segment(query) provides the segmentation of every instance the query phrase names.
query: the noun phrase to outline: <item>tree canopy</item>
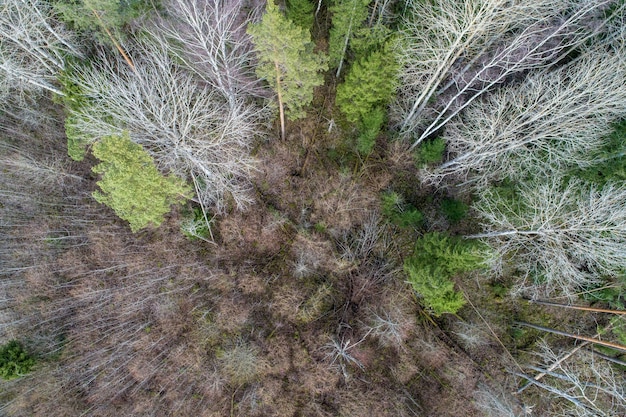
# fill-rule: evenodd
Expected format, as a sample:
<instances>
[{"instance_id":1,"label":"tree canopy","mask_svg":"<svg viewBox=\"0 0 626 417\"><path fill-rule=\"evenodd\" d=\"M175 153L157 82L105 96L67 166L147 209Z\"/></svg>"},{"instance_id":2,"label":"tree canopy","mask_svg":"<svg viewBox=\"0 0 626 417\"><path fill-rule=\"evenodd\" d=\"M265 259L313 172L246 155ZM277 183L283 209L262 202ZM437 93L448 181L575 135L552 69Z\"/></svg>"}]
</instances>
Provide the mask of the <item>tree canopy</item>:
<instances>
[{"instance_id":1,"label":"tree canopy","mask_svg":"<svg viewBox=\"0 0 626 417\"><path fill-rule=\"evenodd\" d=\"M119 217L129 222L130 228L134 232L147 227L160 225L164 219L164 215L170 211L172 204L180 203L186 198L190 196L191 190L183 180L173 175L164 176L157 169L152 159L143 149L140 145L131 142L129 135L119 136L109 136L102 139L93 146L93 153L101 162L93 167L93 171L102 175L102 179L96 183L101 188L93 193L94 198L99 202L111 207Z\"/></svg>"},{"instance_id":2,"label":"tree canopy","mask_svg":"<svg viewBox=\"0 0 626 417\"><path fill-rule=\"evenodd\" d=\"M284 117L294 120L304 117L306 113L304 109L313 101L313 88L323 84L323 76L320 72L327 69L325 56L313 51L314 47L309 32L287 19L272 1L268 1L261 23L250 25L248 31L252 37L259 62L256 71L257 75L266 80L272 89L276 92L279 104L282 137L284 137Z\"/></svg>"}]
</instances>

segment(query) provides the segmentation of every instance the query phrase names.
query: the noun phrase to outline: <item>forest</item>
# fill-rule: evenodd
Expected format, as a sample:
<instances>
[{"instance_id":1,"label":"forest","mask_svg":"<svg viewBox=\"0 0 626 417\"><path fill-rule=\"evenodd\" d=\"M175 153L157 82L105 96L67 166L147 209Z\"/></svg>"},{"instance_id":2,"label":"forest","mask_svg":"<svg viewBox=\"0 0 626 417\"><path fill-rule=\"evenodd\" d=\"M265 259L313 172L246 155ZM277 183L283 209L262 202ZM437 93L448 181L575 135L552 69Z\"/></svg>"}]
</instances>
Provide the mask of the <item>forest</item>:
<instances>
[{"instance_id":1,"label":"forest","mask_svg":"<svg viewBox=\"0 0 626 417\"><path fill-rule=\"evenodd\" d=\"M0 416L449 417L626 417L626 4L625 0L0 0Z\"/></svg>"}]
</instances>

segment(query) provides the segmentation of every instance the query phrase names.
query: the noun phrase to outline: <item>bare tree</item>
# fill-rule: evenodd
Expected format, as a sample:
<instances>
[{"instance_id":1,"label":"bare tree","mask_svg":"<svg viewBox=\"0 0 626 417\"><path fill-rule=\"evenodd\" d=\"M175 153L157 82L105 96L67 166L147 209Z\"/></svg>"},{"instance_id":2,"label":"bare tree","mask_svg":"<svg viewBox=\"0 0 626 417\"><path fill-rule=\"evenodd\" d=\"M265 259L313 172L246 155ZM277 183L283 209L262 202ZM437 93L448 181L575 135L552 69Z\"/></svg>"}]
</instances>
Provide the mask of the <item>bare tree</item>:
<instances>
[{"instance_id":1,"label":"bare tree","mask_svg":"<svg viewBox=\"0 0 626 417\"><path fill-rule=\"evenodd\" d=\"M535 294L559 291L571 297L577 288L596 282L602 277L618 274L623 268L623 256L626 246L626 186L607 184L601 190L572 179L566 183L558 178L551 178L546 181L532 181L520 186L515 198L506 198L494 189L484 190L475 208L484 221L485 232L469 237L484 239L502 258L507 257L514 267L522 273L521 290L528 290Z\"/></svg>"},{"instance_id":2,"label":"bare tree","mask_svg":"<svg viewBox=\"0 0 626 417\"><path fill-rule=\"evenodd\" d=\"M132 140L144 146L152 155L160 167L193 181L200 203L219 212L226 210L229 198L237 208L245 208L251 201L249 177L254 167L254 159L248 154L251 141L257 133L262 114L259 108L242 100L234 100L230 105L222 95L207 87L202 88L190 73L178 68L168 56L167 48L144 43L134 50L135 71L130 70L117 56L102 54L98 62L88 67L82 66L74 68L71 74L73 81L80 89L88 104L70 112L68 126L88 142L109 135L129 131Z\"/></svg>"},{"instance_id":3,"label":"bare tree","mask_svg":"<svg viewBox=\"0 0 626 417\"><path fill-rule=\"evenodd\" d=\"M163 4L168 17L157 22L157 28L150 30L155 37L165 39L173 54L188 68L222 94L227 100L230 106L237 107L242 98L261 95L265 92L255 74L251 62L253 58L250 37L246 32L248 22L257 20L261 12L259 5L240 0L211 0L207 1L191 0L169 0Z\"/></svg>"},{"instance_id":4,"label":"bare tree","mask_svg":"<svg viewBox=\"0 0 626 417\"><path fill-rule=\"evenodd\" d=\"M613 121L626 116L626 87L623 82L626 72L621 49L614 51L599 48L586 51L575 62L556 71L533 73L520 85L500 89L482 101L474 103L466 108L464 114L448 124L444 138L447 143L450 160L423 174L426 182L437 183L447 177L472 175L474 181L483 182L505 178L522 178L530 171L541 172L546 175L572 165L584 165L593 162L589 160L588 151L598 149L603 143Z\"/></svg>"},{"instance_id":5,"label":"bare tree","mask_svg":"<svg viewBox=\"0 0 626 417\"><path fill-rule=\"evenodd\" d=\"M536 2L512 2L500 0L476 0L461 2L444 0L436 2L412 2L412 12L409 17L399 55L403 62L402 83L397 104L401 131L406 135L412 135L421 130L415 137L412 147L439 130L481 95L515 75L529 70L549 67L599 32L603 26L588 23L600 19L600 13L611 4L612 0L597 1L547 0Z\"/></svg>"},{"instance_id":6,"label":"bare tree","mask_svg":"<svg viewBox=\"0 0 626 417\"><path fill-rule=\"evenodd\" d=\"M529 368L535 371L545 373L547 381L535 385L551 393L555 399L549 415L570 415L580 417L605 417L623 415L626 411L626 393L624 376L623 372L614 369L611 364L589 351L579 351L576 356L564 361L560 359L562 354L557 353L544 342L539 345L540 351L536 353L543 367L528 365ZM545 368L555 363L559 364L548 372Z\"/></svg>"},{"instance_id":7,"label":"bare tree","mask_svg":"<svg viewBox=\"0 0 626 417\"><path fill-rule=\"evenodd\" d=\"M39 0L5 0L0 5L0 97L10 91L12 95L29 91L33 92L50 91L59 94L63 94L55 85L56 74L64 68L64 55L69 55L81 56L80 50L75 44L71 33L55 20L49 4Z\"/></svg>"}]
</instances>

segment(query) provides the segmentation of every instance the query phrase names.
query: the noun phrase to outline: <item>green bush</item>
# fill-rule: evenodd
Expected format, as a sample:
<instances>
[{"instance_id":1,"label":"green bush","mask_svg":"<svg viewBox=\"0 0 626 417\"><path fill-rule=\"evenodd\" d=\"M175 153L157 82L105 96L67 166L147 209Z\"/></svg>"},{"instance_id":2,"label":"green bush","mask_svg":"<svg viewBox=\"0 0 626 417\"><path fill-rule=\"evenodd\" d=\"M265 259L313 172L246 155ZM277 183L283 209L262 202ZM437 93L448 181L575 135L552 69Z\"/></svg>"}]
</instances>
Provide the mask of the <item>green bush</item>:
<instances>
[{"instance_id":1,"label":"green bush","mask_svg":"<svg viewBox=\"0 0 626 417\"><path fill-rule=\"evenodd\" d=\"M139 145L132 142L128 134L121 136L111 136L103 138L93 146L93 153L101 162L92 168L95 173L102 174L101 179L96 184L101 188L92 194L97 201L112 208L119 217L129 222L130 228L134 232L149 226L159 226L164 219L164 215L170 211L173 204L181 203L191 195L191 189L184 180L172 174L165 176L158 171L151 156Z\"/></svg>"},{"instance_id":2,"label":"green bush","mask_svg":"<svg viewBox=\"0 0 626 417\"><path fill-rule=\"evenodd\" d=\"M415 291L422 297L424 305L435 315L439 316L444 313L455 313L466 303L462 294L454 290L454 283L451 277L458 273L467 272L487 266L488 253L484 245L475 241L468 241L434 232L425 235L417 241L413 255L405 260L404 268Z\"/></svg>"},{"instance_id":3,"label":"green bush","mask_svg":"<svg viewBox=\"0 0 626 417\"><path fill-rule=\"evenodd\" d=\"M62 90L65 95L61 97L57 97L57 100L61 102L67 110L78 114L82 108L89 106L89 101L85 96L83 90L76 83L72 81L72 65L70 65L74 60L69 60L67 69L61 72L57 78L62 87ZM94 139L84 136L81 132L81 130L76 127L79 116L73 115L65 117L65 130L67 141L68 154L74 161L81 161L84 159L88 145L92 143Z\"/></svg>"},{"instance_id":4,"label":"green bush","mask_svg":"<svg viewBox=\"0 0 626 417\"><path fill-rule=\"evenodd\" d=\"M63 21L68 24L74 29L89 31L94 31L96 38L102 42L109 44L113 43L107 32L111 33L118 40L123 37L123 31L124 27L128 26L132 20L152 10L154 3L143 0L57 0L53 2L53 7Z\"/></svg>"},{"instance_id":5,"label":"green bush","mask_svg":"<svg viewBox=\"0 0 626 417\"><path fill-rule=\"evenodd\" d=\"M372 150L376 142L376 139L384 123L385 113L383 109L378 107L371 111L369 116L361 120L359 129L360 133L357 139L357 151L362 155L368 155Z\"/></svg>"},{"instance_id":6,"label":"green bush","mask_svg":"<svg viewBox=\"0 0 626 417\"><path fill-rule=\"evenodd\" d=\"M466 302L462 294L454 290L454 283L448 276L444 269L441 265L427 264L422 264L406 261L404 267L405 271L409 276L409 281L417 293L422 297L424 304L435 316L439 316L445 313L455 313L464 306Z\"/></svg>"},{"instance_id":7,"label":"green bush","mask_svg":"<svg viewBox=\"0 0 626 417\"><path fill-rule=\"evenodd\" d=\"M381 208L383 216L387 218L391 222L401 227L420 227L423 222L423 214L411 204L405 202L402 196L395 192L391 191L381 194Z\"/></svg>"},{"instance_id":8,"label":"green bush","mask_svg":"<svg viewBox=\"0 0 626 417\"><path fill-rule=\"evenodd\" d=\"M417 155L416 155L418 163L425 165L438 163L443 160L446 144L444 138L439 137L432 140L426 141L421 143L417 151Z\"/></svg>"},{"instance_id":9,"label":"green bush","mask_svg":"<svg viewBox=\"0 0 626 417\"><path fill-rule=\"evenodd\" d=\"M452 223L456 223L463 219L467 214L469 208L468 205L458 200L450 199L444 199L441 203L441 208L444 214L448 220Z\"/></svg>"},{"instance_id":10,"label":"green bush","mask_svg":"<svg viewBox=\"0 0 626 417\"><path fill-rule=\"evenodd\" d=\"M202 240L207 240L211 238L210 224L212 223L210 216L208 225L201 207L195 207L191 212L187 213L181 223L181 230L184 235L191 240L201 239Z\"/></svg>"},{"instance_id":11,"label":"green bush","mask_svg":"<svg viewBox=\"0 0 626 417\"><path fill-rule=\"evenodd\" d=\"M0 346L0 377L6 380L14 379L24 375L30 372L34 366L36 362L26 351L21 343L16 340L10 340L7 344Z\"/></svg>"}]
</instances>

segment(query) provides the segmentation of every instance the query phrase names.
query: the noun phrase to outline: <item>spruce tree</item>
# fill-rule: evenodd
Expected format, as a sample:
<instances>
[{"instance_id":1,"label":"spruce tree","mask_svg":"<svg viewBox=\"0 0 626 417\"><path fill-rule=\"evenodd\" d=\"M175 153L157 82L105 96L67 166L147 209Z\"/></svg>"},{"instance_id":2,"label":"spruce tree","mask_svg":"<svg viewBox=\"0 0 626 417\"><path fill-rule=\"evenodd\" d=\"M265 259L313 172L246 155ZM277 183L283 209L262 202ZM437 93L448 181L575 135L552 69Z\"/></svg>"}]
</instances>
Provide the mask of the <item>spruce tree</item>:
<instances>
[{"instance_id":1,"label":"spruce tree","mask_svg":"<svg viewBox=\"0 0 626 417\"><path fill-rule=\"evenodd\" d=\"M357 141L357 150L362 154L370 154L376 138L385 121L386 107L395 93L397 85L396 75L397 71L397 64L391 51L391 44L388 45L361 58L352 65L343 83L337 87L336 101L337 105L348 121L356 123L360 134Z\"/></svg>"},{"instance_id":2,"label":"spruce tree","mask_svg":"<svg viewBox=\"0 0 626 417\"><path fill-rule=\"evenodd\" d=\"M485 245L474 241L468 241L435 232L425 235L417 241L413 255L405 260L404 268L415 291L422 297L424 305L432 311L434 315L438 316L444 313L455 313L466 303L462 294L454 290L453 275L463 272L467 272L485 267L488 261L489 255Z\"/></svg>"},{"instance_id":3,"label":"spruce tree","mask_svg":"<svg viewBox=\"0 0 626 417\"><path fill-rule=\"evenodd\" d=\"M158 171L153 160L141 146L132 142L127 134L123 136L109 136L96 143L93 148L93 154L102 162L92 168L95 173L103 174L101 180L96 183L101 189L93 193L93 197L99 202L111 207L119 217L129 222L131 230L135 232L150 225L157 226L162 223L164 215L170 211L170 206L175 203L180 202L192 192L183 180L173 175L165 176Z\"/></svg>"},{"instance_id":4,"label":"spruce tree","mask_svg":"<svg viewBox=\"0 0 626 417\"><path fill-rule=\"evenodd\" d=\"M311 30L314 22L314 13L315 5L309 0L287 0L286 17L299 26L306 30Z\"/></svg>"},{"instance_id":5,"label":"spruce tree","mask_svg":"<svg viewBox=\"0 0 626 417\"><path fill-rule=\"evenodd\" d=\"M247 31L252 37L259 62L256 69L257 76L266 80L277 95L279 107L281 127L281 137L285 137L285 114L291 121L306 116L304 108L312 102L314 87L324 84L321 72L327 69L325 56L313 51L314 45L311 40L310 33L286 18L270 0L267 4L266 12L260 23L251 25Z\"/></svg>"},{"instance_id":6,"label":"spruce tree","mask_svg":"<svg viewBox=\"0 0 626 417\"><path fill-rule=\"evenodd\" d=\"M330 9L332 16L332 26L330 30L329 41L329 56L331 68L337 68L337 72L336 76L338 77L341 71L350 42L354 36L356 31L368 17L368 6L371 0L335 0L334 4Z\"/></svg>"},{"instance_id":7,"label":"spruce tree","mask_svg":"<svg viewBox=\"0 0 626 417\"><path fill-rule=\"evenodd\" d=\"M395 75L397 71L397 65L389 47L376 51L354 63L344 81L337 89L336 103L349 122L357 123L363 122L375 108L386 106L394 95L397 84Z\"/></svg>"}]
</instances>

